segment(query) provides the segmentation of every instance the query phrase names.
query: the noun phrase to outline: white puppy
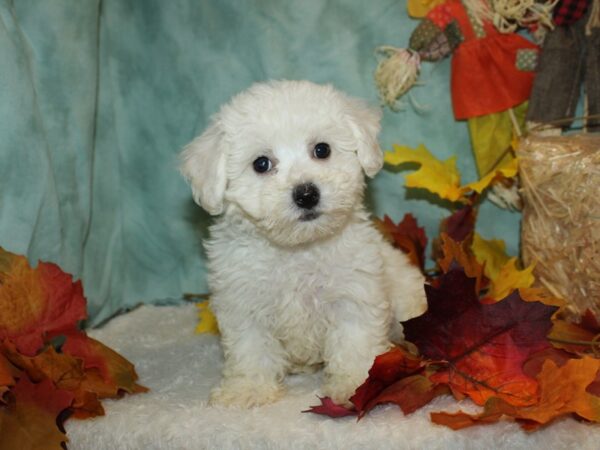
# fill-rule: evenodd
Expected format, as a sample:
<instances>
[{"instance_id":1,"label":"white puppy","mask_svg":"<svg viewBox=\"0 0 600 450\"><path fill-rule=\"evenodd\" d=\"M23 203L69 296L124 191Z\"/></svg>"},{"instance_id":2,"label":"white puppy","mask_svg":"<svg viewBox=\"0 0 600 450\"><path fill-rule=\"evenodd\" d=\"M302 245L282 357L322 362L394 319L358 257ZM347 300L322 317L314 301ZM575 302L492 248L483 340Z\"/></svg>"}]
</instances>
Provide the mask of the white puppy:
<instances>
[{"instance_id":1,"label":"white puppy","mask_svg":"<svg viewBox=\"0 0 600 450\"><path fill-rule=\"evenodd\" d=\"M191 184L195 200L212 215L222 215L210 229L210 238L206 243L212 306L221 330L225 361L221 386L212 391L211 401L219 404L251 406L274 401L283 394L282 381L286 373L310 370L324 365L323 394L344 404L366 377L375 356L387 350L391 339L402 337L400 322L425 312L424 279L401 252L388 245L373 226L363 205L364 174L373 177L384 163L377 140L380 112L330 87L303 81L279 81L255 85L223 106L206 131L183 149L181 171Z\"/></svg>"}]
</instances>

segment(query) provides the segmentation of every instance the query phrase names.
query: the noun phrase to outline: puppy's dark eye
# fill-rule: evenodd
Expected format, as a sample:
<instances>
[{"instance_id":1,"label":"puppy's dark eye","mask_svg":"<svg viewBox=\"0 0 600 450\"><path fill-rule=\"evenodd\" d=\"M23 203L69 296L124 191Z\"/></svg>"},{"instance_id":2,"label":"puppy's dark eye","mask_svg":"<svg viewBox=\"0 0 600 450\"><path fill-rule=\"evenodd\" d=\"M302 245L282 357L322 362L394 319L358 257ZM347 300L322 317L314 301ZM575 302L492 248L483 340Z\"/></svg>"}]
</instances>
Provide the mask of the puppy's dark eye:
<instances>
[{"instance_id":1,"label":"puppy's dark eye","mask_svg":"<svg viewBox=\"0 0 600 450\"><path fill-rule=\"evenodd\" d=\"M262 156L253 161L253 168L255 172L259 173L263 173L267 172L271 170L273 165L271 160L267 157L266 156Z\"/></svg>"},{"instance_id":2,"label":"puppy's dark eye","mask_svg":"<svg viewBox=\"0 0 600 450\"><path fill-rule=\"evenodd\" d=\"M325 159L329 157L331 152L330 146L326 143L319 143L315 145L313 152L314 157L320 159Z\"/></svg>"}]
</instances>

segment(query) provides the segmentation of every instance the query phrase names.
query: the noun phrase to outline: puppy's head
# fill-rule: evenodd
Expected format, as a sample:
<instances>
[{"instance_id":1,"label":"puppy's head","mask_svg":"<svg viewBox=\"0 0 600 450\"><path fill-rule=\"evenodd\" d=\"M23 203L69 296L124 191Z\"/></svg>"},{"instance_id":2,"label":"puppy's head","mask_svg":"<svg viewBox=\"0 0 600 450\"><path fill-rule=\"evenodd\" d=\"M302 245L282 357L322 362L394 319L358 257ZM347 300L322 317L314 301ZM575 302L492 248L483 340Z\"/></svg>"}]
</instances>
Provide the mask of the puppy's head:
<instances>
[{"instance_id":1,"label":"puppy's head","mask_svg":"<svg viewBox=\"0 0 600 450\"><path fill-rule=\"evenodd\" d=\"M213 215L240 209L261 232L278 245L291 246L314 241L333 234L346 224L351 215L361 206L365 174L373 177L383 165L383 157L377 142L380 112L334 89L304 81L278 81L255 85L235 97L214 116L208 129L185 148L181 157L181 171L191 184L195 201Z\"/></svg>"}]
</instances>

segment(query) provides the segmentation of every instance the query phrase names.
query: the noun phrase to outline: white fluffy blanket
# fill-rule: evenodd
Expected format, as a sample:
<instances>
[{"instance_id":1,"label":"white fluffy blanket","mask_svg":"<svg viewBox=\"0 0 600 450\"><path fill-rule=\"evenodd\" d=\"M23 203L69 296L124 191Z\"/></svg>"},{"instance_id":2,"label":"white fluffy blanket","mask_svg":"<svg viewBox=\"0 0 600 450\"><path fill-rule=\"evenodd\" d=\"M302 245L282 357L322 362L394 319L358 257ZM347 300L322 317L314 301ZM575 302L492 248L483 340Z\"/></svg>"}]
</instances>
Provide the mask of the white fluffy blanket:
<instances>
[{"instance_id":1,"label":"white fluffy blanket","mask_svg":"<svg viewBox=\"0 0 600 450\"><path fill-rule=\"evenodd\" d=\"M476 427L456 432L429 422L429 412L442 410L475 409L467 401L459 405L451 398L441 398L411 415L405 416L393 405L379 407L359 422L353 417L334 419L300 412L318 402L320 374L291 376L287 378L288 392L284 399L274 404L249 410L227 409L207 406L209 389L219 381L222 358L218 337L194 334L197 310L191 305L181 307L145 306L114 319L101 329L90 331L90 335L117 350L135 364L142 384L152 389L149 393L130 396L114 401L105 401L106 416L86 421L69 420L66 425L70 450L117 449L320 449L527 449L600 449L600 426L579 423L570 418L557 421L541 431L531 434L524 433L516 424L506 421L492 425Z\"/></svg>"}]
</instances>

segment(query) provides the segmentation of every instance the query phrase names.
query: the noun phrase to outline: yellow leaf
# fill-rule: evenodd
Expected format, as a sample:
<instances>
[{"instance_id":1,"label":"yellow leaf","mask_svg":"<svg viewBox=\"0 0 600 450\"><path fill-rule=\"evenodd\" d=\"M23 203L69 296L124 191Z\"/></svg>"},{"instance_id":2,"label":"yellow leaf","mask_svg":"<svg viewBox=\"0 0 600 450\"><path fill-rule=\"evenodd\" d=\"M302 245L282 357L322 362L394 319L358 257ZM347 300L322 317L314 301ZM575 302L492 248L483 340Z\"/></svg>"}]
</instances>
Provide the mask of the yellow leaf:
<instances>
[{"instance_id":1,"label":"yellow leaf","mask_svg":"<svg viewBox=\"0 0 600 450\"><path fill-rule=\"evenodd\" d=\"M565 307L567 304L565 300L561 298L555 296L549 291L545 288L539 287L531 287L529 288L520 288L519 291L521 297L524 301L533 302L537 301L543 303L547 305L556 306L561 309Z\"/></svg>"},{"instance_id":2,"label":"yellow leaf","mask_svg":"<svg viewBox=\"0 0 600 450\"><path fill-rule=\"evenodd\" d=\"M495 239L487 240L482 238L479 234L475 233L471 248L478 262L484 266L484 273L486 277L493 281L497 278L502 268L510 258L506 253L506 246L504 241Z\"/></svg>"},{"instance_id":3,"label":"yellow leaf","mask_svg":"<svg viewBox=\"0 0 600 450\"><path fill-rule=\"evenodd\" d=\"M490 291L490 297L496 300L501 300L515 290L522 288L528 288L533 284L534 280L533 271L535 264L532 264L523 270L517 270L516 265L517 257L513 257L507 261L501 269L497 277L492 283Z\"/></svg>"},{"instance_id":4,"label":"yellow leaf","mask_svg":"<svg viewBox=\"0 0 600 450\"><path fill-rule=\"evenodd\" d=\"M494 181L500 178L513 178L518 172L518 159L511 159L476 182L470 183L463 187L462 189L468 190L472 190L478 193L482 192Z\"/></svg>"},{"instance_id":5,"label":"yellow leaf","mask_svg":"<svg viewBox=\"0 0 600 450\"><path fill-rule=\"evenodd\" d=\"M460 175L456 166L456 158L452 157L445 161L441 161L435 158L427 149L424 145L419 145L415 150L405 146L393 145L393 152L385 152L384 159L386 163L396 166L405 163L416 163L421 166L417 171L405 177L405 187L423 188L435 194L444 199L452 201L464 200L465 188L460 187Z\"/></svg>"},{"instance_id":6,"label":"yellow leaf","mask_svg":"<svg viewBox=\"0 0 600 450\"><path fill-rule=\"evenodd\" d=\"M198 314L199 322L196 328L196 333L200 334L205 333L219 335L219 330L217 320L212 311L210 307L209 301L204 301L196 305L198 309Z\"/></svg>"},{"instance_id":7,"label":"yellow leaf","mask_svg":"<svg viewBox=\"0 0 600 450\"><path fill-rule=\"evenodd\" d=\"M452 157L444 161L440 161L432 155L424 145L420 145L415 149L405 146L393 145L393 152L386 152L384 156L385 163L396 166L405 163L415 163L421 165L417 171L405 177L405 187L422 188L437 195L442 198L453 202L457 201L466 202L466 194L473 192L481 193L492 184L500 179L514 177L518 172L518 159L511 159L478 181L461 186L459 173L456 166L456 158Z\"/></svg>"},{"instance_id":8,"label":"yellow leaf","mask_svg":"<svg viewBox=\"0 0 600 450\"><path fill-rule=\"evenodd\" d=\"M411 17L416 18L424 18L427 14L430 11L436 6L444 2L444 0L408 0L407 5L408 12Z\"/></svg>"}]
</instances>

